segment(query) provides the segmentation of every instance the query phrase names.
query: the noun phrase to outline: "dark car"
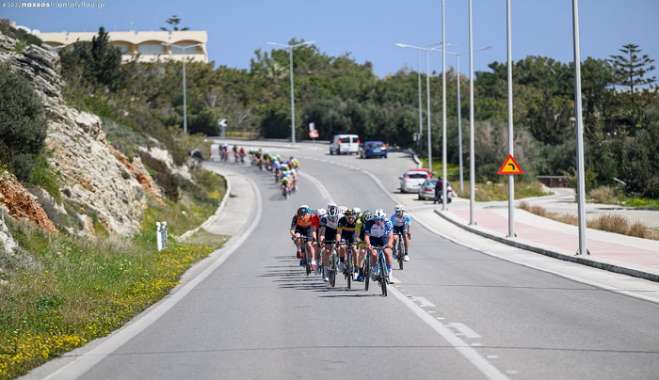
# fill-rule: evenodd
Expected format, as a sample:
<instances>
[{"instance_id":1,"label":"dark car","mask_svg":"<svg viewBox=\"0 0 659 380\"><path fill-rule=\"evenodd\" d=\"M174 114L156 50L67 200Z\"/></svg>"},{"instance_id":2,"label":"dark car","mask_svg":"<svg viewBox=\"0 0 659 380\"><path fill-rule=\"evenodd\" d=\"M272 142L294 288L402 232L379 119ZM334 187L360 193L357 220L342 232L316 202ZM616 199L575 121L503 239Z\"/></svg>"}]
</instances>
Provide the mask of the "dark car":
<instances>
[{"instance_id":1,"label":"dark car","mask_svg":"<svg viewBox=\"0 0 659 380\"><path fill-rule=\"evenodd\" d=\"M367 141L360 146L359 154L360 158L373 158L371 157L387 158L387 148L385 144L381 141Z\"/></svg>"}]
</instances>

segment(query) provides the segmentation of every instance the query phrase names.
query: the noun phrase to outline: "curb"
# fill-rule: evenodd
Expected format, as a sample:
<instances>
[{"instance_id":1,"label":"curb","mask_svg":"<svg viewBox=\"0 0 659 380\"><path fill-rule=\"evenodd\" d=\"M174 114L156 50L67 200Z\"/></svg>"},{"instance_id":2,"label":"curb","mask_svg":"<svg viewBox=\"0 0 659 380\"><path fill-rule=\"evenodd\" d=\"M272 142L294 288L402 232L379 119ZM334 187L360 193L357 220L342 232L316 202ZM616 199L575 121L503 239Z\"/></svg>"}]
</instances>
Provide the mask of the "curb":
<instances>
[{"instance_id":1,"label":"curb","mask_svg":"<svg viewBox=\"0 0 659 380\"><path fill-rule=\"evenodd\" d=\"M187 239L206 225L212 220L219 217L230 197L231 191L231 182L228 175L220 175L225 179L226 185L226 190L223 198L219 206L213 215L211 216L199 226L191 230L185 232L176 238L176 242L181 242ZM203 169L209 171L209 170L205 168Z\"/></svg>"},{"instance_id":2,"label":"curb","mask_svg":"<svg viewBox=\"0 0 659 380\"><path fill-rule=\"evenodd\" d=\"M626 275L655 282L659 282L659 275L638 270L607 263L600 262L580 257L565 254L524 243L512 240L468 226L444 214L438 210L434 210L435 213L447 221L467 231L492 240L518 248L561 260L588 266L603 270Z\"/></svg>"},{"instance_id":3,"label":"curb","mask_svg":"<svg viewBox=\"0 0 659 380\"><path fill-rule=\"evenodd\" d=\"M259 147L275 149L281 149L296 150L299 148L289 143L287 144L276 145L268 142L262 143L258 141L249 141L251 140L243 141L228 140L216 139L206 139L211 143L226 143L229 145L241 145L247 147Z\"/></svg>"}]
</instances>

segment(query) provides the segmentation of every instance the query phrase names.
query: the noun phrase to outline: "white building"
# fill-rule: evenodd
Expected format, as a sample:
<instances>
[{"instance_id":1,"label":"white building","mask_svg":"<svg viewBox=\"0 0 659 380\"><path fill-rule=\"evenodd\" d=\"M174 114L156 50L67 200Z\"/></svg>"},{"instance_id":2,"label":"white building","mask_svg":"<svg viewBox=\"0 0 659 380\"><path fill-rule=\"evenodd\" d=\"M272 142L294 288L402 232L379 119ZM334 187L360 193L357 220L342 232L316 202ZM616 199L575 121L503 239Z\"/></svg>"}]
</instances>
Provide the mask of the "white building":
<instances>
[{"instance_id":1,"label":"white building","mask_svg":"<svg viewBox=\"0 0 659 380\"><path fill-rule=\"evenodd\" d=\"M207 46L207 31L119 31L117 32L108 32L110 42L122 51L122 62L128 62L136 59L140 62L153 62L171 60L184 60L208 63ZM63 47L79 41L91 41L97 32L41 32L33 29L32 33L50 47Z\"/></svg>"}]
</instances>

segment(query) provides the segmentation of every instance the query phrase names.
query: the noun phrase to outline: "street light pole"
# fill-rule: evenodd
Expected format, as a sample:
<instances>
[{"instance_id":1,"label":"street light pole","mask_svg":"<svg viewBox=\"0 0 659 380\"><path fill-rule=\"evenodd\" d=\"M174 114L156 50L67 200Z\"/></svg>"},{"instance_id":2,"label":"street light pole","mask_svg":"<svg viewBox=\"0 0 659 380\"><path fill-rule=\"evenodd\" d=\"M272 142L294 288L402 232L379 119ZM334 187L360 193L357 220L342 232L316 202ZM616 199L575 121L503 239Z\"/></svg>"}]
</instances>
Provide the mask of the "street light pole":
<instances>
[{"instance_id":1,"label":"street light pole","mask_svg":"<svg viewBox=\"0 0 659 380\"><path fill-rule=\"evenodd\" d=\"M514 152L513 118L513 94L512 71L512 23L511 18L512 14L511 7L511 0L507 0L506 6L507 14L507 43L508 95L508 153L513 156ZM508 205L508 237L513 238L516 236L514 230L514 184L514 175L508 175L509 194Z\"/></svg>"},{"instance_id":2,"label":"street light pole","mask_svg":"<svg viewBox=\"0 0 659 380\"><path fill-rule=\"evenodd\" d=\"M426 51L426 87L427 95L426 93L427 103L427 147L428 163L428 167L432 177L432 154L431 121L431 111L430 88L430 80L429 57L430 55L428 51Z\"/></svg>"},{"instance_id":3,"label":"street light pole","mask_svg":"<svg viewBox=\"0 0 659 380\"><path fill-rule=\"evenodd\" d=\"M295 108L294 85L293 55L293 51L295 48L315 43L312 41L308 41L293 45L289 44L284 44L273 42L268 42L269 45L272 45L285 48L289 50L289 67L290 89L291 111L291 141L294 145L296 143L295 120Z\"/></svg>"},{"instance_id":4,"label":"street light pole","mask_svg":"<svg viewBox=\"0 0 659 380\"><path fill-rule=\"evenodd\" d=\"M423 126L422 105L422 92L421 69L421 52L417 50L417 68L418 90L418 102L419 124L419 130L417 140L419 150L421 150L421 139Z\"/></svg>"},{"instance_id":5,"label":"street light pole","mask_svg":"<svg viewBox=\"0 0 659 380\"><path fill-rule=\"evenodd\" d=\"M577 128L576 132L577 142L577 184L578 206L579 242L579 246L578 255L588 255L586 235L585 200L585 175L584 152L583 127L582 104L581 77L580 40L579 13L578 0L572 0L573 10L573 40L574 54L575 76L575 99L576 107L575 112Z\"/></svg>"},{"instance_id":6,"label":"street light pole","mask_svg":"<svg viewBox=\"0 0 659 380\"><path fill-rule=\"evenodd\" d=\"M187 92L186 69L186 65L187 59L184 57L182 61L182 82L183 104L183 122L184 132L187 136L188 133L187 118ZM167 46L176 48L184 51L191 48L195 48L203 45L200 44L186 45L178 45L174 44L162 43L163 46ZM170 54L171 56L171 49Z\"/></svg>"},{"instance_id":7,"label":"street light pole","mask_svg":"<svg viewBox=\"0 0 659 380\"><path fill-rule=\"evenodd\" d=\"M470 226L475 224L474 216L475 194L475 183L476 179L475 172L475 142L474 97L474 63L473 40L472 12L473 0L468 0L468 20L469 58L469 95L470 101L469 105L470 129L470 199L469 206Z\"/></svg>"},{"instance_id":8,"label":"street light pole","mask_svg":"<svg viewBox=\"0 0 659 380\"><path fill-rule=\"evenodd\" d=\"M291 112L291 140L292 144L296 143L295 119L295 109L294 86L294 81L293 58L293 48L289 48L289 61L290 83L290 90Z\"/></svg>"},{"instance_id":9,"label":"street light pole","mask_svg":"<svg viewBox=\"0 0 659 380\"><path fill-rule=\"evenodd\" d=\"M442 173L443 189L442 210L446 210L447 206L447 130L446 126L447 122L447 117L446 82L446 29L445 6L445 0L442 0L442 42L441 46L442 54Z\"/></svg>"},{"instance_id":10,"label":"street light pole","mask_svg":"<svg viewBox=\"0 0 659 380\"><path fill-rule=\"evenodd\" d=\"M183 118L184 134L188 135L187 120L187 97L186 86L187 88L186 81L186 61L184 58L183 63L182 85L183 87Z\"/></svg>"},{"instance_id":11,"label":"street light pole","mask_svg":"<svg viewBox=\"0 0 659 380\"><path fill-rule=\"evenodd\" d=\"M456 53L456 66L457 88L457 107L458 129L459 166L460 191L464 193L463 163L463 151L462 146L463 142L462 133L461 101L460 74L460 55Z\"/></svg>"}]
</instances>

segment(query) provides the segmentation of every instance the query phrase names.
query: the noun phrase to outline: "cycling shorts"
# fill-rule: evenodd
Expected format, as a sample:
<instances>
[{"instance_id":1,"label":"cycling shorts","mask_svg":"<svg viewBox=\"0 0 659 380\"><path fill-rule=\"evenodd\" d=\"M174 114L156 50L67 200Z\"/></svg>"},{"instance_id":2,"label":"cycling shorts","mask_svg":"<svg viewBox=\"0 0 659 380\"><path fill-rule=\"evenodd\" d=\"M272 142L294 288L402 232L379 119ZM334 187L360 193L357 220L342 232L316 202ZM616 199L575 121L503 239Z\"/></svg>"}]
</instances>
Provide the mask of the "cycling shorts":
<instances>
[{"instance_id":1,"label":"cycling shorts","mask_svg":"<svg viewBox=\"0 0 659 380\"><path fill-rule=\"evenodd\" d=\"M337 231L338 230L327 227L325 227L325 232L324 234L325 240L334 241L336 240L336 237Z\"/></svg>"},{"instance_id":2,"label":"cycling shorts","mask_svg":"<svg viewBox=\"0 0 659 380\"><path fill-rule=\"evenodd\" d=\"M388 237L384 236L385 237L370 237L370 244L373 246L384 246L386 245L388 241Z\"/></svg>"},{"instance_id":3,"label":"cycling shorts","mask_svg":"<svg viewBox=\"0 0 659 380\"><path fill-rule=\"evenodd\" d=\"M300 235L305 236L310 239L314 238L313 237L313 232L314 230L312 226L305 227L297 226L295 228L295 233L299 233Z\"/></svg>"},{"instance_id":4,"label":"cycling shorts","mask_svg":"<svg viewBox=\"0 0 659 380\"><path fill-rule=\"evenodd\" d=\"M341 236L341 240L345 241L348 244L354 244L355 242L355 233L353 232L342 232Z\"/></svg>"},{"instance_id":5,"label":"cycling shorts","mask_svg":"<svg viewBox=\"0 0 659 380\"><path fill-rule=\"evenodd\" d=\"M403 234L403 235L407 232L408 228L407 224L402 226L394 226L393 229L393 233L396 234Z\"/></svg>"}]
</instances>

